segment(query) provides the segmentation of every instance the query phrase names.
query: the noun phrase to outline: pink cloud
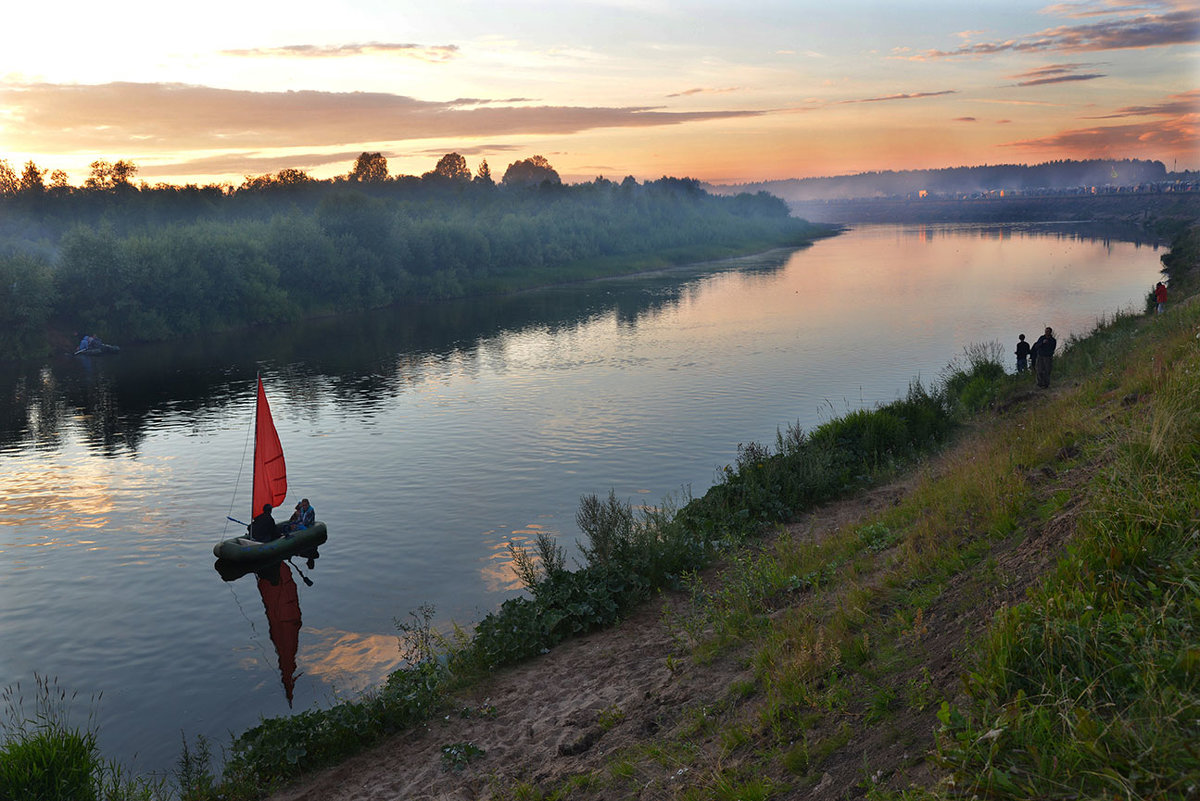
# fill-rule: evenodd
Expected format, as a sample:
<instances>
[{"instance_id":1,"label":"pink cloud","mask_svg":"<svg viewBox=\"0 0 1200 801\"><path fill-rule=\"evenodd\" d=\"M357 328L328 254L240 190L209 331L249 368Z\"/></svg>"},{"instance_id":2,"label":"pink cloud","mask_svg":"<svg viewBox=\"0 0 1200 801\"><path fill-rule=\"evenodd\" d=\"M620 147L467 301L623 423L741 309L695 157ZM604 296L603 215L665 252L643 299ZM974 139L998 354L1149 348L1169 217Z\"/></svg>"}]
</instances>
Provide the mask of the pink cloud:
<instances>
[{"instance_id":1,"label":"pink cloud","mask_svg":"<svg viewBox=\"0 0 1200 801\"><path fill-rule=\"evenodd\" d=\"M132 147L151 152L197 149L259 149L277 147L323 147L443 137L573 133L600 128L662 126L709 120L759 116L767 112L755 110L672 112L650 107L497 106L481 100L430 102L394 94L361 92L341 93L315 91L255 92L176 84L111 83L101 85L11 84L0 86L0 104L6 108L15 133L7 143L15 150L62 152L84 149L96 152L127 153Z\"/></svg>"}]
</instances>

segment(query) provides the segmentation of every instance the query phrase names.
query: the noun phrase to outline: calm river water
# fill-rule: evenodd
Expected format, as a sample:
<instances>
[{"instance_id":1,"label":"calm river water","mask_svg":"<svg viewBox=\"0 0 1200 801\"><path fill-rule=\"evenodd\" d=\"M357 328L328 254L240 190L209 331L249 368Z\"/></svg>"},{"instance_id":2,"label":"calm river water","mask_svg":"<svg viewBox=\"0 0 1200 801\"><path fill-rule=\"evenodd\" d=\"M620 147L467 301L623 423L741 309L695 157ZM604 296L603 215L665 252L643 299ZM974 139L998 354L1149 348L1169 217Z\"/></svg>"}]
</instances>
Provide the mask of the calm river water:
<instances>
[{"instance_id":1,"label":"calm river water","mask_svg":"<svg viewBox=\"0 0 1200 801\"><path fill-rule=\"evenodd\" d=\"M1161 250L1145 244L1093 238L1065 226L863 226L806 248L644 276L494 298L402 309L169 346L129 346L118 356L4 367L0 379L0 685L32 686L35 672L81 693L78 722L85 723L92 694L104 753L139 772L168 771L178 753L182 731L221 743L264 717L289 714L280 659L254 575L226 582L214 569L211 547L249 514L248 448L256 372L261 371L289 464L289 508L308 496L331 532L313 569L295 564L314 584L297 583L303 622L295 649L294 711L332 704L376 683L399 664L395 620L430 602L440 620L470 624L517 591L505 545L547 531L572 547L578 533L573 517L581 494L614 492L638 505L708 488L742 442L773 443L777 429L798 423L806 429L853 409L893 400L916 378L930 383L969 344L1000 340L1009 353L1021 331L1032 340L1048 324L1063 342L1116 311L1139 306L1159 275Z\"/></svg>"}]
</instances>

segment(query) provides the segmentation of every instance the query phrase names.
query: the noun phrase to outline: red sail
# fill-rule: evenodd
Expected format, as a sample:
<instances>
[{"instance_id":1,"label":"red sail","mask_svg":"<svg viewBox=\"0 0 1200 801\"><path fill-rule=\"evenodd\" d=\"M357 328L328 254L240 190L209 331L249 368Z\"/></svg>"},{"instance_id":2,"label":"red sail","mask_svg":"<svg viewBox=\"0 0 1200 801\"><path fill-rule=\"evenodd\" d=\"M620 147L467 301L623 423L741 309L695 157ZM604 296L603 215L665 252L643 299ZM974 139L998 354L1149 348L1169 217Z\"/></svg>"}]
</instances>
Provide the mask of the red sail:
<instances>
[{"instance_id":1,"label":"red sail","mask_svg":"<svg viewBox=\"0 0 1200 801\"><path fill-rule=\"evenodd\" d=\"M269 504L273 507L279 507L285 498L287 490L286 468L281 445L269 408L260 376L258 381L255 435L254 470L251 517L259 515L264 504Z\"/></svg>"}]
</instances>

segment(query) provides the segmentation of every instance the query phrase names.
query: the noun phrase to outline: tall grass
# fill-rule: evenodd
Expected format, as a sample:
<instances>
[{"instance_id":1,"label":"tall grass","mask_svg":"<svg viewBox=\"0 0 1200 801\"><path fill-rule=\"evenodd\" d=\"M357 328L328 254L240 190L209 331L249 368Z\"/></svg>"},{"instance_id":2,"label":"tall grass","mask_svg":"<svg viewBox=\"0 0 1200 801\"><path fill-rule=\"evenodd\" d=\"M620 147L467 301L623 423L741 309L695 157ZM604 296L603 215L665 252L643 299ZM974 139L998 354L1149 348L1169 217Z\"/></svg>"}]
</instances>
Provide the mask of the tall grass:
<instances>
[{"instance_id":1,"label":"tall grass","mask_svg":"<svg viewBox=\"0 0 1200 801\"><path fill-rule=\"evenodd\" d=\"M93 698L88 724L81 726L72 723L71 716L78 694L61 688L56 679L35 675L31 699L27 698L19 683L6 687L0 694L5 708L0 726L0 801L155 801L166 798L165 782L126 776L120 767L100 757L93 717L98 698ZM31 700L32 710L25 706Z\"/></svg>"},{"instance_id":2,"label":"tall grass","mask_svg":"<svg viewBox=\"0 0 1200 801\"><path fill-rule=\"evenodd\" d=\"M1200 421L1195 412L1200 399L1200 362L1194 335L1200 316L1191 308L1178 310L1142 338L1143 349L1117 363L1122 379L1117 389L1126 399L1145 392L1154 394L1151 412L1127 411L1106 440L1112 462L1089 488L1090 503L1066 559L1029 601L1002 613L989 633L967 687L969 703L942 708L941 756L960 790L1000 798L1187 798L1200 792L1200 568L1200 537L1195 516L1200 504Z\"/></svg>"}]
</instances>

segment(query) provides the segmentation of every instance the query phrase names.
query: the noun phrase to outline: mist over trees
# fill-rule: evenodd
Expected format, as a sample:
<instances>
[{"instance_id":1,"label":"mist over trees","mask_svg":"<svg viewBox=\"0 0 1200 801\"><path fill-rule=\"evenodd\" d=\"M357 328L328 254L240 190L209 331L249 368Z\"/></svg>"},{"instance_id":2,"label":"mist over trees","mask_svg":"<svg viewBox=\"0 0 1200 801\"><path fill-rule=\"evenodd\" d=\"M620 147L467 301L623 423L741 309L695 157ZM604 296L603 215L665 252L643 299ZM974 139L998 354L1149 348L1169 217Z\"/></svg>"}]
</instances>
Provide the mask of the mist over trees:
<instances>
[{"instance_id":1,"label":"mist over trees","mask_svg":"<svg viewBox=\"0 0 1200 801\"><path fill-rule=\"evenodd\" d=\"M34 355L45 351L47 331L96 333L115 343L165 339L318 315L337 314L398 303L494 293L635 269L639 265L694 260L806 241L822 229L790 216L785 202L766 193L714 196L692 179L665 178L639 183L632 178L566 185L546 159L536 156L512 163L497 185L485 161L473 176L463 156L450 152L422 176L391 176L381 153L362 153L344 176L321 181L296 168L246 178L239 187L133 183L138 167L129 161L95 161L82 187L71 187L59 170L45 183L46 170L30 162L19 172L0 159L0 303L8 311L0 321L0 355Z\"/></svg>"},{"instance_id":2,"label":"mist over trees","mask_svg":"<svg viewBox=\"0 0 1200 801\"><path fill-rule=\"evenodd\" d=\"M768 181L706 188L720 192L747 192L766 191L790 201L892 197L911 195L924 191L933 194L967 194L1003 190L1052 190L1111 185L1129 186L1166 180L1168 174L1163 162L1131 159L1118 160L1062 160L1033 165L1008 164L921 170L866 172L852 175Z\"/></svg>"}]
</instances>

